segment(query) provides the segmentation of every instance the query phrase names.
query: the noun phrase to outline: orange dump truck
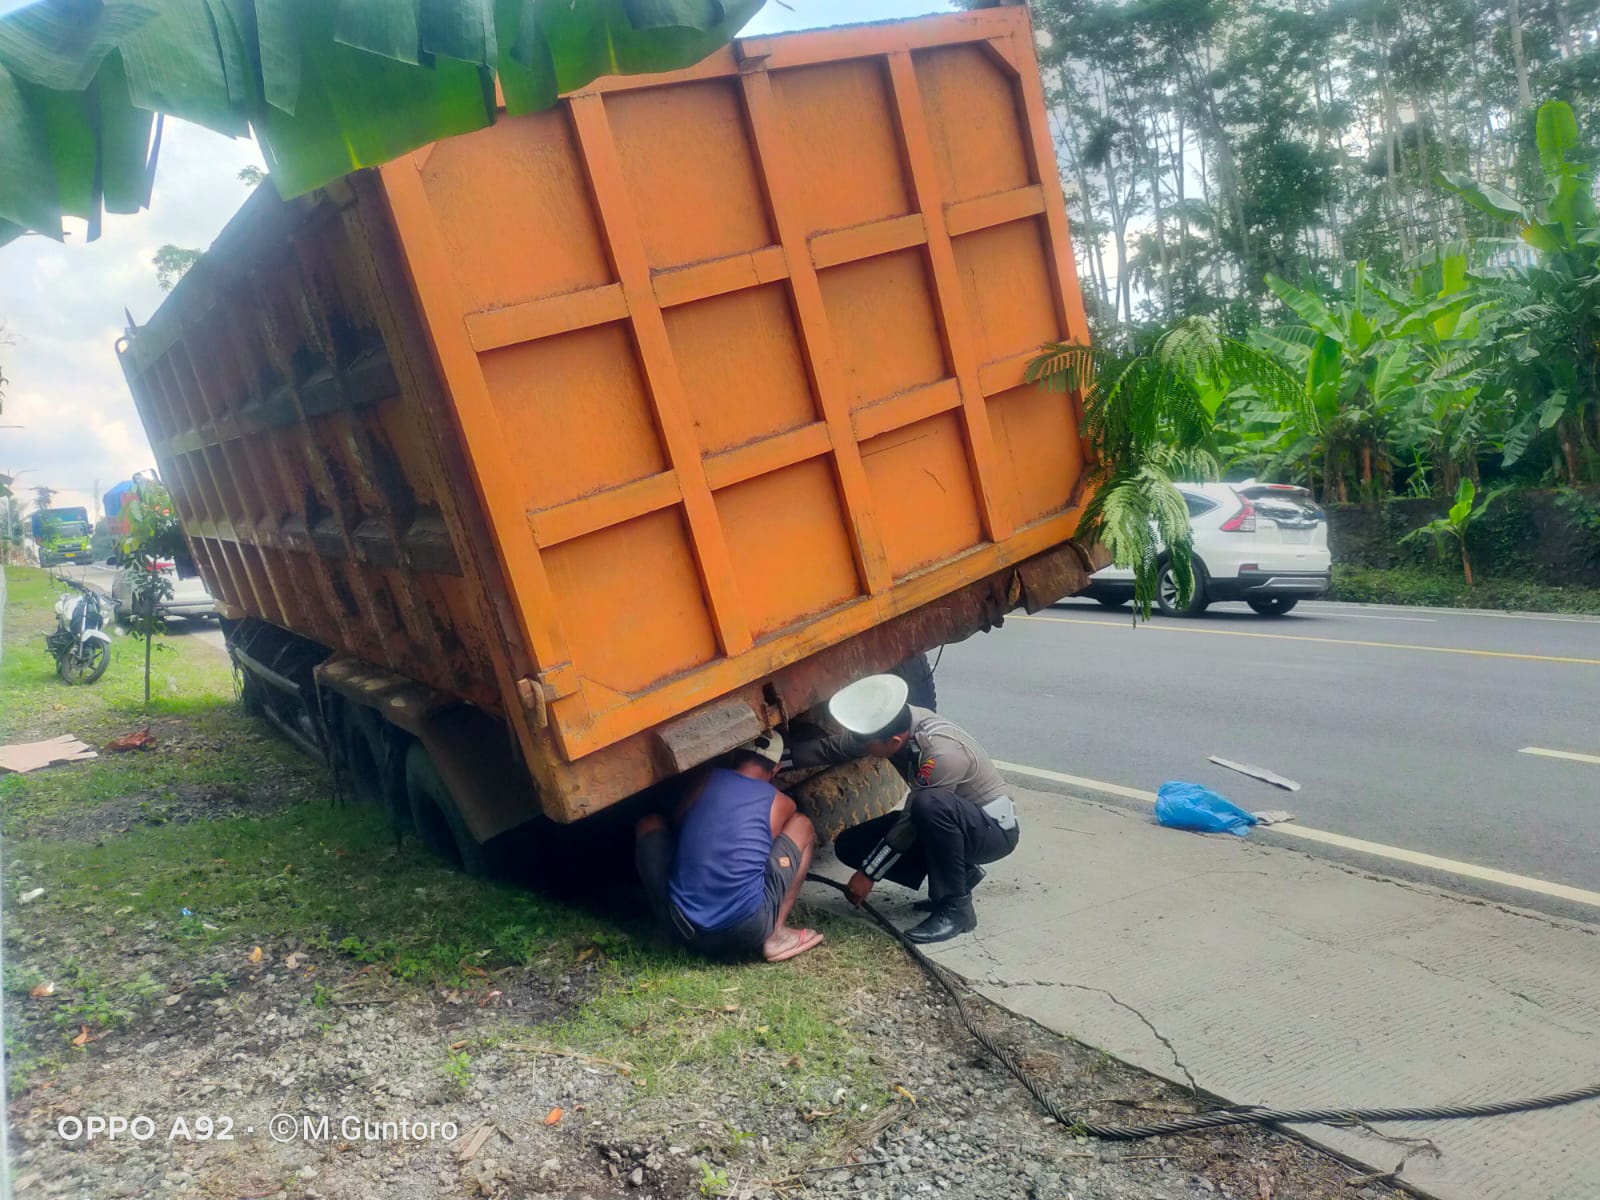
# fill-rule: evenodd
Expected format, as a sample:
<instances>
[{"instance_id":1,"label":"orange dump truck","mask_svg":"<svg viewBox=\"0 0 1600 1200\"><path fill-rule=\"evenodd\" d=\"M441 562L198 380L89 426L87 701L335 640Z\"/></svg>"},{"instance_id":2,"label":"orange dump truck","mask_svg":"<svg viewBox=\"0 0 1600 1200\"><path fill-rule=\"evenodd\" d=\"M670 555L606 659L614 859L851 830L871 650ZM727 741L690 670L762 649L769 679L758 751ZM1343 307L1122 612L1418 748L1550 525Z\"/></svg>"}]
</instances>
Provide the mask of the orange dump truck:
<instances>
[{"instance_id":1,"label":"orange dump truck","mask_svg":"<svg viewBox=\"0 0 1600 1200\"><path fill-rule=\"evenodd\" d=\"M1044 341L1087 336L1026 8L1011 8L741 41L682 73L601 80L549 110L441 142L287 204L262 187L153 317L119 344L124 371L245 679L245 701L309 747L345 761L359 790L414 818L429 842L468 860L498 835L541 815L564 823L595 813L813 709L840 686L1082 588L1090 562L1074 543L1085 463L1075 399L1024 384L1024 365Z\"/></svg>"}]
</instances>

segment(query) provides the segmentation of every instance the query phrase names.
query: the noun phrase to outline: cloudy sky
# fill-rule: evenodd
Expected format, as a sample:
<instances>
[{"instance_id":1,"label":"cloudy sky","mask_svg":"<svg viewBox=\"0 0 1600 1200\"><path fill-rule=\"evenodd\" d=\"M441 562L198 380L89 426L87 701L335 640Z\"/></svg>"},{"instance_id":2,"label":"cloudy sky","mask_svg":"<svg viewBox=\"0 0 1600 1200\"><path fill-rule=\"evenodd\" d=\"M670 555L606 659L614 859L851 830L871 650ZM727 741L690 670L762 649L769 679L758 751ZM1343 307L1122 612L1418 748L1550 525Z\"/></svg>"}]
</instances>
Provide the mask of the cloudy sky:
<instances>
[{"instance_id":1,"label":"cloudy sky","mask_svg":"<svg viewBox=\"0 0 1600 1200\"><path fill-rule=\"evenodd\" d=\"M80 226L62 245L41 237L25 237L0 250L0 322L12 344L0 346L0 366L8 380L0 425L0 474L20 473L19 490L43 484L60 490L55 503L91 505L90 495L155 464L112 348L125 324L124 309L142 322L162 300L150 259L161 245L207 246L248 194L236 175L242 166L262 163L253 141L229 139L192 126L168 122L151 210L134 216L107 216L100 240L85 245ZM944 0L770 0L746 30L750 34L918 15L952 8Z\"/></svg>"}]
</instances>

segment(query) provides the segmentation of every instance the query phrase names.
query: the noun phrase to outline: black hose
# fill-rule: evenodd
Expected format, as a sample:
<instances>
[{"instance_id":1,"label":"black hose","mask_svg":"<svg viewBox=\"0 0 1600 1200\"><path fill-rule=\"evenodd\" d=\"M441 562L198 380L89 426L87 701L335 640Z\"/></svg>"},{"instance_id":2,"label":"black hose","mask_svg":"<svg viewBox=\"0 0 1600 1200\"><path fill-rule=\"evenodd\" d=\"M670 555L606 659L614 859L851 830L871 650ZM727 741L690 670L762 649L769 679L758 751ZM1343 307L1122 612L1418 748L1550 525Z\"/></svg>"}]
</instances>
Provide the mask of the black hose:
<instances>
[{"instance_id":1,"label":"black hose","mask_svg":"<svg viewBox=\"0 0 1600 1200\"><path fill-rule=\"evenodd\" d=\"M1230 1126L1317 1123L1394 1122L1480 1118L1553 1108L1600 1097L1600 1083L1546 1096L1489 1103L1426 1107L1392 1108L1336 1108L1280 1110L1250 1106L1232 1107L1141 1126L1105 1126L1088 1121L1064 1111L1023 1067L979 1025L968 1008L964 985L948 971L937 964L869 902L861 906L880 927L897 940L918 965L951 998L967 1031L1029 1092L1048 1115L1075 1133L1105 1140L1128 1141L1212 1130ZM807 879L844 891L840 882L812 873Z\"/></svg>"}]
</instances>

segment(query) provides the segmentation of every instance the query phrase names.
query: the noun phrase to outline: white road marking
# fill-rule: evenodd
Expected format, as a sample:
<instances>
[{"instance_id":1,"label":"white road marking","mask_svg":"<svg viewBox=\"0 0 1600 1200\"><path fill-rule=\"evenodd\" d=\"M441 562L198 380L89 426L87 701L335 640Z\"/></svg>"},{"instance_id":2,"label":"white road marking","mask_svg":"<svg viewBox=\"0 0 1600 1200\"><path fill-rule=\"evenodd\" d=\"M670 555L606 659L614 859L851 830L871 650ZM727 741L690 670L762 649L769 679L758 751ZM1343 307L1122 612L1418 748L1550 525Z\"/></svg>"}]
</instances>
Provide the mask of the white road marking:
<instances>
[{"instance_id":1,"label":"white road marking","mask_svg":"<svg viewBox=\"0 0 1600 1200\"><path fill-rule=\"evenodd\" d=\"M1349 619L1365 619L1387 621L1395 621L1421 623L1437 623L1437 618L1365 613L1342 611L1337 615Z\"/></svg>"},{"instance_id":2,"label":"white road marking","mask_svg":"<svg viewBox=\"0 0 1600 1200\"><path fill-rule=\"evenodd\" d=\"M1484 882L1589 906L1600 909L1600 892L1593 891L1451 859L1307 827L1296 822L1271 826L1274 833ZM1153 792L998 760L994 764L1003 771L1096 791L1153 804L1158 797Z\"/></svg>"},{"instance_id":3,"label":"white road marking","mask_svg":"<svg viewBox=\"0 0 1600 1200\"><path fill-rule=\"evenodd\" d=\"M1600 765L1600 756L1575 752L1533 747L1524 747L1518 753Z\"/></svg>"},{"instance_id":4,"label":"white road marking","mask_svg":"<svg viewBox=\"0 0 1600 1200\"><path fill-rule=\"evenodd\" d=\"M1452 617L1456 616L1567 623L1592 624L1600 623L1600 618L1576 614L1544 614L1468 609L1439 608L1427 606L1405 606L1370 604L1361 604L1327 601L1307 602L1316 609L1337 609L1349 615L1356 615L1347 611L1355 609L1403 612L1423 612Z\"/></svg>"}]
</instances>

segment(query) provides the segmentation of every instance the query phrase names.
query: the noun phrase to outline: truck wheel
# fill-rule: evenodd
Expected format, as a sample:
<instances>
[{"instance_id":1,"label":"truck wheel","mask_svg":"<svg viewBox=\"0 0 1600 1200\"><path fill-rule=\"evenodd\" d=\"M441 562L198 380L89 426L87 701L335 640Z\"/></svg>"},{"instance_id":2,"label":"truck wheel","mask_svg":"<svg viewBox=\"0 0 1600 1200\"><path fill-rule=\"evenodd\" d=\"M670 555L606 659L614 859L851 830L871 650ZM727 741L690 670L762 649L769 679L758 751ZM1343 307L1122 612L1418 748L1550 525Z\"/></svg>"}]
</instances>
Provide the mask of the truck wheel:
<instances>
[{"instance_id":1,"label":"truck wheel","mask_svg":"<svg viewBox=\"0 0 1600 1200\"><path fill-rule=\"evenodd\" d=\"M891 672L906 681L909 689L908 702L914 706L936 711L937 695L933 671L926 654L918 654L894 667Z\"/></svg>"},{"instance_id":2,"label":"truck wheel","mask_svg":"<svg viewBox=\"0 0 1600 1200\"><path fill-rule=\"evenodd\" d=\"M346 705L341 733L341 748L357 800L361 803L377 807L386 813L393 828L400 832L409 832L412 826L411 810L404 775L405 741L409 739L391 726L375 711L358 705Z\"/></svg>"},{"instance_id":3,"label":"truck wheel","mask_svg":"<svg viewBox=\"0 0 1600 1200\"><path fill-rule=\"evenodd\" d=\"M344 709L340 732L340 748L356 799L362 804L379 808L386 807L384 779L387 749L384 743L383 721L368 709L348 704Z\"/></svg>"},{"instance_id":4,"label":"truck wheel","mask_svg":"<svg viewBox=\"0 0 1600 1200\"><path fill-rule=\"evenodd\" d=\"M266 711L265 685L248 669L240 669L240 703L246 715L259 718L264 716Z\"/></svg>"},{"instance_id":5,"label":"truck wheel","mask_svg":"<svg viewBox=\"0 0 1600 1200\"><path fill-rule=\"evenodd\" d=\"M816 828L819 844L832 841L841 831L898 809L906 796L907 786L886 760L867 758L812 776L790 792L800 811L810 817Z\"/></svg>"},{"instance_id":6,"label":"truck wheel","mask_svg":"<svg viewBox=\"0 0 1600 1200\"><path fill-rule=\"evenodd\" d=\"M486 847L472 837L447 787L439 776L425 747L419 742L414 742L406 751L404 779L411 820L421 842L433 854L473 876L482 877L492 874L492 859Z\"/></svg>"}]
</instances>

